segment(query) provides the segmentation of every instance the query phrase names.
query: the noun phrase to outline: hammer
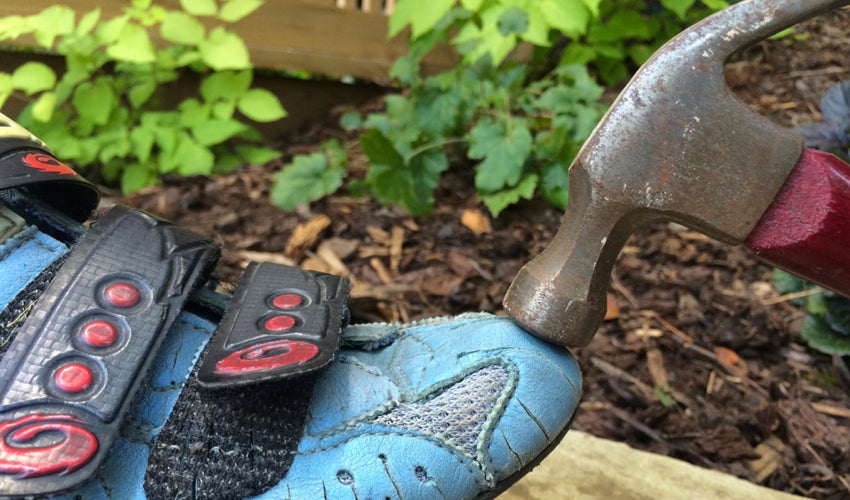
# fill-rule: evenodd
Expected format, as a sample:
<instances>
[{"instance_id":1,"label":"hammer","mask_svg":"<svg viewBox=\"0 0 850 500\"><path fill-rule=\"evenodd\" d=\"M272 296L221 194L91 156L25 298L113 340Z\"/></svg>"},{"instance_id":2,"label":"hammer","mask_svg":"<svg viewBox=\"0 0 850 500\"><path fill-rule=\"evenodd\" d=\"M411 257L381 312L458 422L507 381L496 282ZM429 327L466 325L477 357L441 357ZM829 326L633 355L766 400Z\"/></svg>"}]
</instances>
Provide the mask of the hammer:
<instances>
[{"instance_id":1,"label":"hammer","mask_svg":"<svg viewBox=\"0 0 850 500\"><path fill-rule=\"evenodd\" d=\"M745 244L770 263L848 296L850 292L850 271L840 271L846 266L850 235L850 167L834 156L804 149L801 137L766 120L733 96L724 82L723 63L732 53L820 13L849 4L850 0L746 0L734 5L689 28L660 48L639 70L607 112L576 157L569 170L569 200L561 226L548 248L522 268L506 293L505 310L528 331L563 346L587 345L603 319L608 281L617 256L635 227L660 219L677 222L729 244Z\"/></svg>"}]
</instances>

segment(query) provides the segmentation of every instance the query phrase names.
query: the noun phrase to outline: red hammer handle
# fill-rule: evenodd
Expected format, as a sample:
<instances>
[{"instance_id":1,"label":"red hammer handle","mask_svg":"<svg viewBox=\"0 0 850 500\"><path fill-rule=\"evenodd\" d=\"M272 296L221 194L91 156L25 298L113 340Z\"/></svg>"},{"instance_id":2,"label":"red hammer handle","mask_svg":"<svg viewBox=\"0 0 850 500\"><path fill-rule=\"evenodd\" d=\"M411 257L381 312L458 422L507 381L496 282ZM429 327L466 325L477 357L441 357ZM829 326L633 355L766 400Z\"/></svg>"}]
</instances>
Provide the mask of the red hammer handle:
<instances>
[{"instance_id":1,"label":"red hammer handle","mask_svg":"<svg viewBox=\"0 0 850 500\"><path fill-rule=\"evenodd\" d=\"M850 297L850 165L829 153L806 149L803 153L782 188L747 239L746 244L755 254L768 263L832 290L842 295Z\"/></svg>"}]
</instances>

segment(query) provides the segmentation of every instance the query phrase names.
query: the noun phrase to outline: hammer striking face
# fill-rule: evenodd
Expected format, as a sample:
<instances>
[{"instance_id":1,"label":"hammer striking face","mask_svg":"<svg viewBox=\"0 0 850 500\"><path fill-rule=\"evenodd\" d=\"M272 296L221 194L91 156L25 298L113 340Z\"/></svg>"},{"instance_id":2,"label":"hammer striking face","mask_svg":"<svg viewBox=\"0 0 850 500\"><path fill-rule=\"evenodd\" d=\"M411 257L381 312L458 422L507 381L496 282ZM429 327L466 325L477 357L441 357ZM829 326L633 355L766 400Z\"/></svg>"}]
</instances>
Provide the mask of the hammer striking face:
<instances>
[{"instance_id":1,"label":"hammer striking face","mask_svg":"<svg viewBox=\"0 0 850 500\"><path fill-rule=\"evenodd\" d=\"M544 252L522 268L506 294L505 307L509 314L530 332L561 345L580 346L587 344L597 329L604 314L608 280L617 255L635 228L656 218L675 221L732 244L740 244L747 238L785 182L804 149L800 136L774 125L734 97L724 83L723 63L735 51L827 10L850 4L850 0L750 0L736 4L693 26L663 46L639 71L617 99L583 147L570 168L570 200L558 233Z\"/></svg>"}]
</instances>

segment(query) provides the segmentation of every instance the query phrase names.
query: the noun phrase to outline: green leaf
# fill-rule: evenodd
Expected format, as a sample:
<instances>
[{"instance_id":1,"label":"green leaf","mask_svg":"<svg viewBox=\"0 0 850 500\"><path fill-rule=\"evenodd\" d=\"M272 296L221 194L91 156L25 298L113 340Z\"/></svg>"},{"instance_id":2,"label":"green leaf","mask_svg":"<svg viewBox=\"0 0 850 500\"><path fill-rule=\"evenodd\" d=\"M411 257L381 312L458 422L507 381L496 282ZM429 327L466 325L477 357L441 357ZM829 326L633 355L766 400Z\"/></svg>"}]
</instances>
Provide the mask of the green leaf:
<instances>
[{"instance_id":1,"label":"green leaf","mask_svg":"<svg viewBox=\"0 0 850 500\"><path fill-rule=\"evenodd\" d=\"M273 177L274 183L270 193L271 199L275 204L286 210L290 210L297 205L305 204L334 192L342 185L346 172L344 167L345 153L337 141L333 140L322 145L322 151L306 155L298 155L293 158L293 162L285 167Z\"/></svg>"},{"instance_id":2,"label":"green leaf","mask_svg":"<svg viewBox=\"0 0 850 500\"><path fill-rule=\"evenodd\" d=\"M672 395L671 389L666 385L656 385L653 389L653 393L660 403L666 408L671 408L675 407L677 403L675 399Z\"/></svg>"},{"instance_id":3,"label":"green leaf","mask_svg":"<svg viewBox=\"0 0 850 500\"><path fill-rule=\"evenodd\" d=\"M0 18L0 40L15 39L26 33L30 33L32 30L28 21L28 19L21 16L8 16Z\"/></svg>"},{"instance_id":4,"label":"green leaf","mask_svg":"<svg viewBox=\"0 0 850 500\"><path fill-rule=\"evenodd\" d=\"M235 100L243 95L249 90L252 79L252 70L246 70L244 71L228 71L216 72L205 78L201 84L200 90L201 94L205 101L209 102L213 102L221 99L230 101Z\"/></svg>"},{"instance_id":5,"label":"green leaf","mask_svg":"<svg viewBox=\"0 0 850 500\"><path fill-rule=\"evenodd\" d=\"M156 179L155 172L146 166L138 164L133 164L125 168L121 174L121 189L124 194L128 194L155 183Z\"/></svg>"},{"instance_id":6,"label":"green leaf","mask_svg":"<svg viewBox=\"0 0 850 500\"><path fill-rule=\"evenodd\" d=\"M246 69L251 68L249 54L247 48L241 38L236 34L222 27L217 27L210 33L208 37L199 44L199 50L202 59L208 66L217 71L232 69Z\"/></svg>"},{"instance_id":7,"label":"green leaf","mask_svg":"<svg viewBox=\"0 0 850 500\"><path fill-rule=\"evenodd\" d=\"M53 116L57 99L56 93L50 92L44 92L35 102L32 107L32 115L34 119L40 122L45 123L49 122Z\"/></svg>"},{"instance_id":8,"label":"green leaf","mask_svg":"<svg viewBox=\"0 0 850 500\"><path fill-rule=\"evenodd\" d=\"M229 0L223 5L219 14L220 19L227 22L235 22L254 12L257 9L263 4L263 0Z\"/></svg>"},{"instance_id":9,"label":"green leaf","mask_svg":"<svg viewBox=\"0 0 850 500\"><path fill-rule=\"evenodd\" d=\"M397 169L405 169L405 164L404 159L389 139L377 129L371 129L361 136L360 140L363 151L373 164L382 164Z\"/></svg>"},{"instance_id":10,"label":"green leaf","mask_svg":"<svg viewBox=\"0 0 850 500\"><path fill-rule=\"evenodd\" d=\"M143 127L134 127L130 133L130 137L132 152L141 163L147 163L150 157L155 141L155 137L153 132Z\"/></svg>"},{"instance_id":11,"label":"green leaf","mask_svg":"<svg viewBox=\"0 0 850 500\"><path fill-rule=\"evenodd\" d=\"M183 10L192 15L197 16L214 16L217 14L218 10L215 0L180 0L180 4Z\"/></svg>"},{"instance_id":12,"label":"green leaf","mask_svg":"<svg viewBox=\"0 0 850 500\"><path fill-rule=\"evenodd\" d=\"M344 130L351 131L356 130L361 128L363 124L362 118L359 112L355 111L344 113L340 119L340 125Z\"/></svg>"},{"instance_id":13,"label":"green leaf","mask_svg":"<svg viewBox=\"0 0 850 500\"><path fill-rule=\"evenodd\" d=\"M225 120L212 119L200 123L194 126L191 131L193 136L200 145L205 146L210 146L215 144L219 144L240 133L246 128L245 124L233 119Z\"/></svg>"},{"instance_id":14,"label":"green leaf","mask_svg":"<svg viewBox=\"0 0 850 500\"><path fill-rule=\"evenodd\" d=\"M528 30L529 24L529 17L525 10L519 7L514 6L507 9L500 14L497 25L500 35L506 36L513 33L522 34Z\"/></svg>"},{"instance_id":15,"label":"green leaf","mask_svg":"<svg viewBox=\"0 0 850 500\"><path fill-rule=\"evenodd\" d=\"M519 120L512 120L512 128L510 132L506 131L504 124L491 119L481 119L469 133L469 158L484 159L476 168L476 177L475 184L479 191L492 192L508 187L516 186L520 179L525 162L528 158L531 151L532 137L527 127Z\"/></svg>"},{"instance_id":16,"label":"green leaf","mask_svg":"<svg viewBox=\"0 0 850 500\"><path fill-rule=\"evenodd\" d=\"M110 44L117 41L123 30L129 21L129 16L123 15L98 24L97 35L99 40L106 44Z\"/></svg>"},{"instance_id":17,"label":"green leaf","mask_svg":"<svg viewBox=\"0 0 850 500\"><path fill-rule=\"evenodd\" d=\"M823 319L808 315L804 321L801 333L802 338L814 349L827 354L850 355L850 337L834 332Z\"/></svg>"},{"instance_id":18,"label":"green leaf","mask_svg":"<svg viewBox=\"0 0 850 500\"><path fill-rule=\"evenodd\" d=\"M774 269L773 274L773 283L775 288L782 294L788 294L802 291L804 288L804 282L802 278L780 269Z\"/></svg>"},{"instance_id":19,"label":"green leaf","mask_svg":"<svg viewBox=\"0 0 850 500\"><path fill-rule=\"evenodd\" d=\"M239 145L234 148L239 157L249 164L256 165L262 165L267 163L272 160L281 156L280 152L274 149L255 146Z\"/></svg>"},{"instance_id":20,"label":"green leaf","mask_svg":"<svg viewBox=\"0 0 850 500\"><path fill-rule=\"evenodd\" d=\"M82 119L89 120L93 123L99 125L103 125L107 123L110 114L116 103L116 96L110 85L105 78L100 78L93 84L85 81L77 87L72 99L72 103Z\"/></svg>"},{"instance_id":21,"label":"green leaf","mask_svg":"<svg viewBox=\"0 0 850 500\"><path fill-rule=\"evenodd\" d=\"M84 15L80 20L75 31L78 36L88 35L97 25L100 19L101 12L99 7L98 7Z\"/></svg>"},{"instance_id":22,"label":"green leaf","mask_svg":"<svg viewBox=\"0 0 850 500\"><path fill-rule=\"evenodd\" d=\"M544 169L542 188L543 196L552 204L562 209L566 207L568 201L569 189L569 184L568 167L558 162L551 164Z\"/></svg>"},{"instance_id":23,"label":"green leaf","mask_svg":"<svg viewBox=\"0 0 850 500\"><path fill-rule=\"evenodd\" d=\"M0 72L0 109L13 91L12 78L9 74Z\"/></svg>"},{"instance_id":24,"label":"green leaf","mask_svg":"<svg viewBox=\"0 0 850 500\"><path fill-rule=\"evenodd\" d=\"M153 45L146 30L142 27L134 24L127 23L122 29L116 41L107 47L106 51L109 56L115 60L142 64L156 62L156 57Z\"/></svg>"},{"instance_id":25,"label":"green leaf","mask_svg":"<svg viewBox=\"0 0 850 500\"><path fill-rule=\"evenodd\" d=\"M176 132L176 144L170 152L163 151L163 153L160 157L160 171L163 172L177 171L180 175L206 175L210 174L214 165L215 158L211 151L207 148L199 144L190 136L184 132Z\"/></svg>"},{"instance_id":26,"label":"green leaf","mask_svg":"<svg viewBox=\"0 0 850 500\"><path fill-rule=\"evenodd\" d=\"M484 0L461 0L462 7L466 9L474 12L478 10L484 2Z\"/></svg>"},{"instance_id":27,"label":"green leaf","mask_svg":"<svg viewBox=\"0 0 850 500\"><path fill-rule=\"evenodd\" d=\"M209 104L201 102L193 98L189 98L180 103L178 107L180 114L178 123L181 128L191 128L205 121L209 120L211 112Z\"/></svg>"},{"instance_id":28,"label":"green leaf","mask_svg":"<svg viewBox=\"0 0 850 500\"><path fill-rule=\"evenodd\" d=\"M590 12L585 4L576 1L554 0L540 0L539 7L551 26L561 31L568 36L572 38L577 38L586 33L591 16Z\"/></svg>"},{"instance_id":29,"label":"green leaf","mask_svg":"<svg viewBox=\"0 0 850 500\"><path fill-rule=\"evenodd\" d=\"M528 199L532 198L537 186L538 180L537 175L527 175L515 187L493 193L483 193L479 192L479 196L488 208L495 218L506 208L522 199Z\"/></svg>"},{"instance_id":30,"label":"green leaf","mask_svg":"<svg viewBox=\"0 0 850 500\"><path fill-rule=\"evenodd\" d=\"M127 96L133 108L137 109L147 102L156 90L157 86L156 82L149 81L147 82L141 82L130 88L127 92Z\"/></svg>"},{"instance_id":31,"label":"green leaf","mask_svg":"<svg viewBox=\"0 0 850 500\"><path fill-rule=\"evenodd\" d=\"M54 5L43 10L32 19L31 24L35 28L33 34L38 44L45 48L51 48L56 37L71 34L74 29L74 22L75 14L74 10L69 7L60 5Z\"/></svg>"},{"instance_id":32,"label":"green leaf","mask_svg":"<svg viewBox=\"0 0 850 500\"><path fill-rule=\"evenodd\" d=\"M53 70L45 64L38 62L27 62L17 68L12 75L12 84L14 88L22 90L28 95L50 89L56 84L56 76Z\"/></svg>"},{"instance_id":33,"label":"green leaf","mask_svg":"<svg viewBox=\"0 0 850 500\"><path fill-rule=\"evenodd\" d=\"M286 112L281 105L277 97L269 91L264 89L251 89L240 98L237 103L237 109L243 114L254 121L263 122L269 122L278 120L286 116Z\"/></svg>"},{"instance_id":34,"label":"green leaf","mask_svg":"<svg viewBox=\"0 0 850 500\"><path fill-rule=\"evenodd\" d=\"M408 23L411 27L411 38L416 39L435 27L438 22L455 4L455 0L429 0L425 2L418 0L400 0L395 6L390 17L388 33L389 37L396 36Z\"/></svg>"},{"instance_id":35,"label":"green leaf","mask_svg":"<svg viewBox=\"0 0 850 500\"><path fill-rule=\"evenodd\" d=\"M231 101L220 101L215 103L212 107L211 113L213 117L220 119L228 119L232 117L234 113L236 104Z\"/></svg>"},{"instance_id":36,"label":"green leaf","mask_svg":"<svg viewBox=\"0 0 850 500\"><path fill-rule=\"evenodd\" d=\"M661 0L661 4L665 7L673 12L682 20L686 20L686 15L688 10L692 7L696 0Z\"/></svg>"},{"instance_id":37,"label":"green leaf","mask_svg":"<svg viewBox=\"0 0 850 500\"><path fill-rule=\"evenodd\" d=\"M640 13L634 10L622 10L613 13L605 24L597 24L591 25L588 31L587 41L593 45L608 42L618 42L626 39L633 38L641 40L647 40L652 37L652 33L647 22L643 18Z\"/></svg>"},{"instance_id":38,"label":"green leaf","mask_svg":"<svg viewBox=\"0 0 850 500\"><path fill-rule=\"evenodd\" d=\"M160 26L160 33L164 39L175 43L193 46L198 44L204 39L205 29L202 23L192 16L180 11L169 11L167 15Z\"/></svg>"}]
</instances>

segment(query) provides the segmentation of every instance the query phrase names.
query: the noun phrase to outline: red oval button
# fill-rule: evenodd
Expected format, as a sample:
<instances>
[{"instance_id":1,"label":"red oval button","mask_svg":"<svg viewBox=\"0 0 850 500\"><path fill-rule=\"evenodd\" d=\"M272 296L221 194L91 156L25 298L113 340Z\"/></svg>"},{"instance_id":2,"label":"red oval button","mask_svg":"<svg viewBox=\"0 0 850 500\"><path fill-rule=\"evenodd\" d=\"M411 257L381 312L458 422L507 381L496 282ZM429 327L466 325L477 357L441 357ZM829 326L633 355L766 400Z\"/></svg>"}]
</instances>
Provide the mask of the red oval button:
<instances>
[{"instance_id":1,"label":"red oval button","mask_svg":"<svg viewBox=\"0 0 850 500\"><path fill-rule=\"evenodd\" d=\"M90 369L85 365L78 363L71 363L61 367L55 372L54 381L57 387L61 390L70 393L78 393L83 391L90 387L93 381L93 375Z\"/></svg>"},{"instance_id":2,"label":"red oval button","mask_svg":"<svg viewBox=\"0 0 850 500\"><path fill-rule=\"evenodd\" d=\"M283 309L288 309L296 307L302 304L303 300L300 295L289 293L276 296L272 301L272 305L276 308Z\"/></svg>"},{"instance_id":3,"label":"red oval button","mask_svg":"<svg viewBox=\"0 0 850 500\"><path fill-rule=\"evenodd\" d=\"M294 318L290 316L286 315L278 315L280 316L275 316L267 320L264 325L265 329L272 332L278 332L287 330L293 327L296 323Z\"/></svg>"},{"instance_id":4,"label":"red oval button","mask_svg":"<svg viewBox=\"0 0 850 500\"><path fill-rule=\"evenodd\" d=\"M139 301L141 297L137 288L127 283L114 283L107 287L104 292L104 296L107 302L117 307L124 308L134 307Z\"/></svg>"},{"instance_id":5,"label":"red oval button","mask_svg":"<svg viewBox=\"0 0 850 500\"><path fill-rule=\"evenodd\" d=\"M102 348L111 346L117 340L117 330L115 326L106 321L100 320L87 323L83 326L80 333L80 337L85 344L93 347Z\"/></svg>"}]
</instances>

